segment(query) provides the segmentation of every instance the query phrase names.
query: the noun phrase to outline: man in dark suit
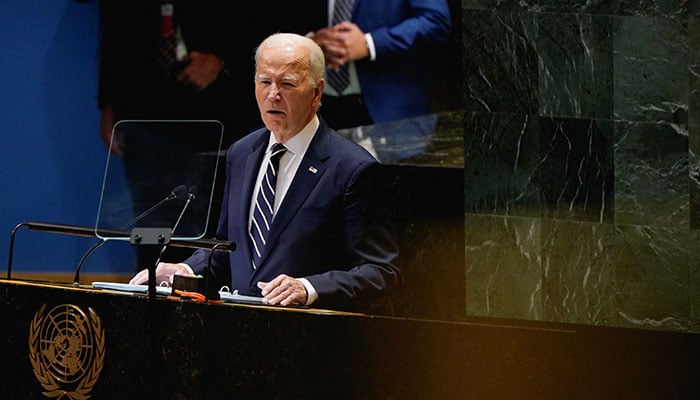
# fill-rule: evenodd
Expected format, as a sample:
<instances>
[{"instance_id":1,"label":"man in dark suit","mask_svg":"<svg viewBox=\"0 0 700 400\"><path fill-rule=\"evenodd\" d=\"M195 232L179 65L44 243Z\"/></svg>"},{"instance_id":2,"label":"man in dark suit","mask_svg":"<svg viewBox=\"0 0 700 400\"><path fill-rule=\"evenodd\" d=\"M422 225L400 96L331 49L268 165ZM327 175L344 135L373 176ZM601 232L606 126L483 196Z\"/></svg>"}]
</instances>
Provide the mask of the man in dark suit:
<instances>
[{"instance_id":1,"label":"man in dark suit","mask_svg":"<svg viewBox=\"0 0 700 400\"><path fill-rule=\"evenodd\" d=\"M237 249L231 253L215 252L213 263L219 282L244 295L263 296L263 302L269 304L351 308L367 303L400 282L398 267L392 264L398 253L389 211L381 193L386 184L381 166L367 151L336 133L317 114L323 92L325 63L322 49L312 40L298 34L275 34L263 41L256 51L255 95L265 128L255 131L233 144L227 153L225 193L217 234L237 244ZM266 223L258 220L260 183L268 182L267 167L277 143L285 146L276 169L276 183L271 183L274 199L267 198L274 216L269 223L269 233L263 242L258 240ZM204 273L209 256L209 250L198 250L182 264L160 263L156 270L156 280L171 282L173 274ZM149 271L143 270L130 281L135 284L147 283Z\"/></svg>"},{"instance_id":2,"label":"man in dark suit","mask_svg":"<svg viewBox=\"0 0 700 400\"><path fill-rule=\"evenodd\" d=\"M329 70L339 70L345 66L349 67L349 82L341 89L335 87L332 77L328 76L321 114L334 129L346 128L431 114L428 83L430 55L433 48L447 41L451 32L451 17L447 0L335 0L328 2L328 27L319 29L311 36L324 50ZM338 14L343 8L348 12Z\"/></svg>"}]
</instances>

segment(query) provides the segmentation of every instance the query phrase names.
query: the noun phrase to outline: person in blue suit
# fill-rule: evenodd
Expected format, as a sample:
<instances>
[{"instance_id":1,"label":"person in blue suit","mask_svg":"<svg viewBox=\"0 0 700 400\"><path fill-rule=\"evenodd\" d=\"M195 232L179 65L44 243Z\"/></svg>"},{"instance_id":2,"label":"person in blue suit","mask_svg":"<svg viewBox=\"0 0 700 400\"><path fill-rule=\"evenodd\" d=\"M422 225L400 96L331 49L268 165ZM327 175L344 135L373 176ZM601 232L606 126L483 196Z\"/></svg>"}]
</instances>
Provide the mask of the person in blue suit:
<instances>
[{"instance_id":1,"label":"person in blue suit","mask_svg":"<svg viewBox=\"0 0 700 400\"><path fill-rule=\"evenodd\" d=\"M354 308L367 304L400 283L399 268L394 264L398 251L391 215L381 191L387 187L383 167L366 150L335 132L317 114L323 92L325 63L322 49L311 38L291 33L276 33L261 42L255 53L255 96L265 127L250 133L228 148L223 204L216 235L237 244L236 250L229 253L216 251L213 257L213 267L219 282L244 295L261 296L267 305L311 305L329 308ZM258 189L264 175L272 147L278 142L287 148L280 160L273 207L274 213L266 244L261 248L259 261L252 263L254 248L250 232ZM201 248L181 264L160 263L156 269L156 282L171 282L174 274L204 273L210 252ZM142 284L148 281L148 270L135 274L130 283Z\"/></svg>"},{"instance_id":2,"label":"person in blue suit","mask_svg":"<svg viewBox=\"0 0 700 400\"><path fill-rule=\"evenodd\" d=\"M345 66L349 67L350 84L340 91L327 84L320 113L333 129L339 129L409 118L432 113L428 85L430 49L447 41L451 33L451 17L447 0L355 0L350 6L350 14L337 23L333 17L334 9L337 4L348 0L328 1L329 26L317 30L310 36L324 49L328 68L336 71Z\"/></svg>"}]
</instances>

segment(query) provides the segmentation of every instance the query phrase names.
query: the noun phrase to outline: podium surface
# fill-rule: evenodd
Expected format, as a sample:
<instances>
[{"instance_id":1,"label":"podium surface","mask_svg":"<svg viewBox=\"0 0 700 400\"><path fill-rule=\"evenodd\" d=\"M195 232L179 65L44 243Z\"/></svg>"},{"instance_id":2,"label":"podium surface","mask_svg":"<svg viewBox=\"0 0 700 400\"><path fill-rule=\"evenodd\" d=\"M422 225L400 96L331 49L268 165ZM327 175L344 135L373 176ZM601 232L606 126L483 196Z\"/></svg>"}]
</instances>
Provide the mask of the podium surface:
<instances>
[{"instance_id":1,"label":"podium surface","mask_svg":"<svg viewBox=\"0 0 700 400\"><path fill-rule=\"evenodd\" d=\"M289 308L242 304L207 304L161 298L150 300L144 295L46 283L0 280L2 352L0 390L7 399L71 398L120 399L129 398L178 399L244 398L277 399L331 398L336 399L487 399L694 398L698 394L699 350L698 335L599 327L476 318L466 322L455 322L385 317L307 308Z\"/></svg>"}]
</instances>

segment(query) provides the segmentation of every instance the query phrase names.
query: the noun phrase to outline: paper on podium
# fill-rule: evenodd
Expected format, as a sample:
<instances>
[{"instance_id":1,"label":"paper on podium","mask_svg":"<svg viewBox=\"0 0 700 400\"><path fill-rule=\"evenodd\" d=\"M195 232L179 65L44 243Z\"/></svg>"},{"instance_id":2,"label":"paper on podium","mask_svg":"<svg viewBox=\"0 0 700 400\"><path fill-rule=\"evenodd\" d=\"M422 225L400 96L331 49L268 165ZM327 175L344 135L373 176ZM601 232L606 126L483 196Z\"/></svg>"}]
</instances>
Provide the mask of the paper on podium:
<instances>
[{"instance_id":1,"label":"paper on podium","mask_svg":"<svg viewBox=\"0 0 700 400\"><path fill-rule=\"evenodd\" d=\"M97 281L91 283L94 288L113 290L135 293L148 293L148 285L142 285L130 284L111 282L101 282ZM170 295L172 291L171 287L160 286L156 286L156 293L163 295Z\"/></svg>"},{"instance_id":2,"label":"paper on podium","mask_svg":"<svg viewBox=\"0 0 700 400\"><path fill-rule=\"evenodd\" d=\"M113 282L104 282L96 281L91 283L94 288L104 289L134 293L148 293L148 285L138 285ZM251 304L262 304L262 298L260 297L241 295L234 291L233 293L224 290L219 291L220 299L225 302ZM172 291L172 287L156 286L156 293L162 295L171 295Z\"/></svg>"}]
</instances>

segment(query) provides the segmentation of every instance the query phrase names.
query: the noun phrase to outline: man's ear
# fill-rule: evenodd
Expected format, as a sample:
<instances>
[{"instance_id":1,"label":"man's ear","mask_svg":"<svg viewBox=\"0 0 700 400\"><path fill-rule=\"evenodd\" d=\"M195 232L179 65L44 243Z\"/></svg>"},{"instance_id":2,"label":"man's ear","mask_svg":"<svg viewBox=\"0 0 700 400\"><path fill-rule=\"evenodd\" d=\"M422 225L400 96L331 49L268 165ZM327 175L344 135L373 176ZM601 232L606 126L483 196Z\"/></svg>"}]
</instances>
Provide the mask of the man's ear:
<instances>
[{"instance_id":1,"label":"man's ear","mask_svg":"<svg viewBox=\"0 0 700 400\"><path fill-rule=\"evenodd\" d=\"M325 85L325 80L323 77L318 83L316 87L316 92L317 90L316 96L322 96Z\"/></svg>"},{"instance_id":2,"label":"man's ear","mask_svg":"<svg viewBox=\"0 0 700 400\"><path fill-rule=\"evenodd\" d=\"M318 83L314 90L315 90L314 96L315 100L318 104L317 109L320 108L321 102L321 98L323 94L323 90L325 85L325 79L321 79Z\"/></svg>"}]
</instances>

